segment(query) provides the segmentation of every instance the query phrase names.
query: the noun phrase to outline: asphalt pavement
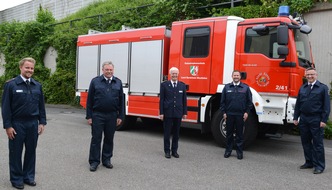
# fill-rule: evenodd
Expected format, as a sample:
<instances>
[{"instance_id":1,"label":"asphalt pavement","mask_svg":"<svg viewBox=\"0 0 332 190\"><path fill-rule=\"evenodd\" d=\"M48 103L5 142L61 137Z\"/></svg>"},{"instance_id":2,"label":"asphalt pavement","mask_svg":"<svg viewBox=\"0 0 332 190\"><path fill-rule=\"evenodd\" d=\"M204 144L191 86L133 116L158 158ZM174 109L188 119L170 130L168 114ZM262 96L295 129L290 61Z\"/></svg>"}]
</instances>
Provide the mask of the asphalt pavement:
<instances>
[{"instance_id":1,"label":"asphalt pavement","mask_svg":"<svg viewBox=\"0 0 332 190\"><path fill-rule=\"evenodd\" d=\"M223 158L224 149L217 146L211 135L201 135L199 130L181 129L179 148L180 158L165 159L163 151L163 134L160 126L146 126L140 122L131 130L116 132L115 139L114 155L112 159L113 169L108 169L100 165L96 172L89 172L88 156L91 134L91 130L85 119L85 110L64 105L47 105L47 113L48 123L44 133L40 136L37 149L36 187L24 186L29 190L102 190L107 189L116 190L120 189L131 190L188 189L192 190L209 189L213 190L218 189L242 189L256 190L265 189L318 189L322 190L332 189L332 140L325 140L326 169L323 174L314 175L311 169L302 170L298 167L304 163L302 147L298 136L285 135L279 139L269 138L271 139L258 140L248 149L244 151L244 160L237 160L235 150L230 158ZM0 133L0 190L13 189L9 180L8 151L8 141L4 129Z\"/></svg>"}]
</instances>

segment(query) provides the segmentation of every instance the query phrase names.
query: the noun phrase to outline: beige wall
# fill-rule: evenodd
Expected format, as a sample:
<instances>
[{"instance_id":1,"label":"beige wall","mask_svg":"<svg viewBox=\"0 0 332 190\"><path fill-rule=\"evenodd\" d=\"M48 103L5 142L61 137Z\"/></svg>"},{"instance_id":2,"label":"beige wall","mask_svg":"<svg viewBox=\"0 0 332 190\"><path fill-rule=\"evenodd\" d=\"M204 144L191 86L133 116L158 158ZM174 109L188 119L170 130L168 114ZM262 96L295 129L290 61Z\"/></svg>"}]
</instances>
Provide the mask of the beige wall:
<instances>
[{"instance_id":1,"label":"beige wall","mask_svg":"<svg viewBox=\"0 0 332 190\"><path fill-rule=\"evenodd\" d=\"M330 83L332 80L332 21L332 3L318 3L315 7L311 12L304 15L305 20L306 20L308 25L312 27L313 30L309 36L311 43L314 60L317 69L318 75L318 79L322 82L326 84L331 89Z\"/></svg>"},{"instance_id":2,"label":"beige wall","mask_svg":"<svg viewBox=\"0 0 332 190\"><path fill-rule=\"evenodd\" d=\"M5 63L4 54L0 53L0 75L1 77L4 73L5 69L4 65Z\"/></svg>"},{"instance_id":3,"label":"beige wall","mask_svg":"<svg viewBox=\"0 0 332 190\"><path fill-rule=\"evenodd\" d=\"M317 3L310 13L305 14L304 17L308 25L312 27L312 32L309 36L311 42L313 55L317 70L318 74L318 80L324 83L331 89L331 85L330 84L332 80L332 34L332 3ZM330 114L330 120L332 120L332 111ZM331 106L332 108L332 101Z\"/></svg>"}]
</instances>

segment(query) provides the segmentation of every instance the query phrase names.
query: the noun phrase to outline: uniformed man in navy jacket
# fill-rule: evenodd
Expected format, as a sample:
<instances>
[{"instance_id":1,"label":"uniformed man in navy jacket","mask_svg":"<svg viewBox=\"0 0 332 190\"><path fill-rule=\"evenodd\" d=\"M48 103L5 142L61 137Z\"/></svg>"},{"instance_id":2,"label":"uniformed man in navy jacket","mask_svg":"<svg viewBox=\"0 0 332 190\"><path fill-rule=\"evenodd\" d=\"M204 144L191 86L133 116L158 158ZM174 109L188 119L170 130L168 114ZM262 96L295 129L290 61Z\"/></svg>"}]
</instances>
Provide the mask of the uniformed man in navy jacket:
<instances>
[{"instance_id":1,"label":"uniformed man in navy jacket","mask_svg":"<svg viewBox=\"0 0 332 190\"><path fill-rule=\"evenodd\" d=\"M113 77L114 70L114 66L111 61L107 61L102 64L102 69L103 75L93 78L90 84L87 101L86 114L86 119L88 120L88 124L91 125L91 132L92 136L91 140L90 149L89 159L90 169L93 172L97 170L98 165L102 162L103 166L107 168L112 169L114 165L110 162L113 155L113 148L114 146L113 141L116 127L122 123L124 116L124 110L123 89L121 80L114 76ZM104 132L104 138L103 142L102 151L101 150L101 143L103 134Z\"/></svg>"},{"instance_id":2,"label":"uniformed man in navy jacket","mask_svg":"<svg viewBox=\"0 0 332 190\"><path fill-rule=\"evenodd\" d=\"M19 62L19 66L21 74L15 78L5 83L2 99L2 111L3 125L9 139L9 159L10 179L12 186L18 189L24 189L24 183L30 186L36 186L35 177L36 150L38 138L43 132L46 124L46 116L43 91L42 90L42 85L38 82L31 78L34 72L35 63L36 61L32 58L28 57L23 59ZM22 157L23 147L25 147L25 153L22 167Z\"/></svg>"},{"instance_id":3,"label":"uniformed man in navy jacket","mask_svg":"<svg viewBox=\"0 0 332 190\"><path fill-rule=\"evenodd\" d=\"M163 123L164 129L164 150L166 158L171 158L171 155L176 158L179 158L179 154L177 153L178 147L179 133L182 119L186 119L187 115L187 103L186 86L182 81L178 81L178 77L179 71L176 67L172 67L169 72L170 74L171 80L161 83L160 92L160 119L164 121ZM173 132L172 145L170 145L170 138L171 132ZM172 151L172 153L169 152Z\"/></svg>"},{"instance_id":4,"label":"uniformed man in navy jacket","mask_svg":"<svg viewBox=\"0 0 332 190\"><path fill-rule=\"evenodd\" d=\"M220 109L223 115L223 117L226 121L226 133L227 143L225 152L224 157L226 158L230 157L233 147L234 137L233 139L234 129L236 134L236 147L237 157L239 160L243 159L243 135L244 123L248 117L249 112L252 108L252 97L251 92L249 86L245 84L240 82L241 76L239 71L236 70L232 72L232 76L233 82L226 84L222 92L221 98Z\"/></svg>"},{"instance_id":5,"label":"uniformed man in navy jacket","mask_svg":"<svg viewBox=\"0 0 332 190\"><path fill-rule=\"evenodd\" d=\"M323 140L324 138L324 129L326 126L330 112L330 99L328 87L322 83L317 80L317 73L315 68L307 68L305 74L308 82L302 85L299 91L295 107L294 116L294 124L299 126L302 144L304 152L305 162L304 164L300 166L300 169L314 168L313 174L320 174L324 172L325 166L325 157Z\"/></svg>"}]
</instances>

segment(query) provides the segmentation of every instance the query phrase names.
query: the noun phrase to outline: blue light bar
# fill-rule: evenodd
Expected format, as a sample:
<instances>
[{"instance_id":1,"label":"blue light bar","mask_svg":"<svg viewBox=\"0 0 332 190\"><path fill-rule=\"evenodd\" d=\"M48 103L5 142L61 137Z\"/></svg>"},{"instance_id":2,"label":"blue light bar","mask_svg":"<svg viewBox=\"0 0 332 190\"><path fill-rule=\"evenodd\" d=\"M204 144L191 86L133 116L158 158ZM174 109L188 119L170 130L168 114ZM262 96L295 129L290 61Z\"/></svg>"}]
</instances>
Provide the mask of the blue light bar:
<instances>
[{"instance_id":1,"label":"blue light bar","mask_svg":"<svg viewBox=\"0 0 332 190\"><path fill-rule=\"evenodd\" d=\"M284 16L288 17L289 15L289 6L280 6L279 9L278 16L282 17L286 17Z\"/></svg>"}]
</instances>

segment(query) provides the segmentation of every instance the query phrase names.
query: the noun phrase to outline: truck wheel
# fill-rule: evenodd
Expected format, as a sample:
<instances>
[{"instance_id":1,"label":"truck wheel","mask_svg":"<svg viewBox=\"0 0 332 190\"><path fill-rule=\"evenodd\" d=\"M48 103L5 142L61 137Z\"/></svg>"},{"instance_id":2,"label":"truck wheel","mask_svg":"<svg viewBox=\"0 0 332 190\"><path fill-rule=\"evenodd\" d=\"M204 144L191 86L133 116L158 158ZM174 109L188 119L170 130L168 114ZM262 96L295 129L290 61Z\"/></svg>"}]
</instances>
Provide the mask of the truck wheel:
<instances>
[{"instance_id":1,"label":"truck wheel","mask_svg":"<svg viewBox=\"0 0 332 190\"><path fill-rule=\"evenodd\" d=\"M223 118L221 111L218 109L214 114L211 123L211 131L214 138L218 145L222 147L226 147L226 123L224 119Z\"/></svg>"},{"instance_id":2,"label":"truck wheel","mask_svg":"<svg viewBox=\"0 0 332 190\"><path fill-rule=\"evenodd\" d=\"M116 130L119 131L127 129L132 127L135 126L137 119L137 117L133 116L125 116L125 118L121 125L119 127L118 125Z\"/></svg>"},{"instance_id":3,"label":"truck wheel","mask_svg":"<svg viewBox=\"0 0 332 190\"><path fill-rule=\"evenodd\" d=\"M226 123L224 119L220 110L217 110L212 119L211 126L211 130L215 140L219 146L224 147L226 147ZM248 117L247 121L245 122L244 133L244 149L248 147L256 138L257 134L258 123L257 116L253 113L255 112L251 112Z\"/></svg>"}]
</instances>

